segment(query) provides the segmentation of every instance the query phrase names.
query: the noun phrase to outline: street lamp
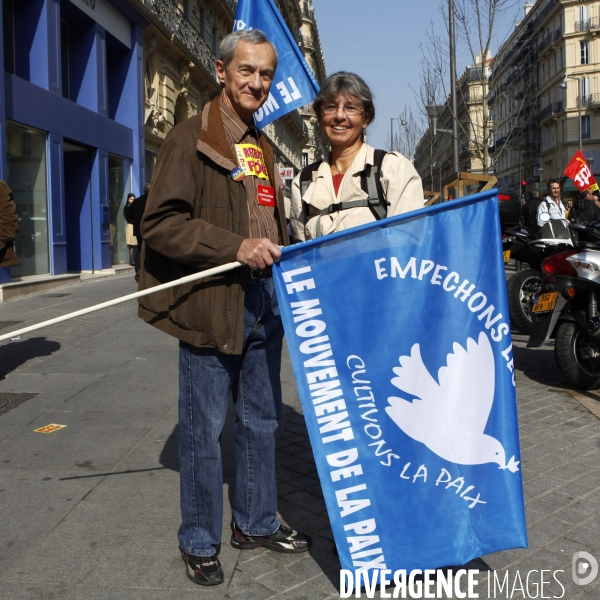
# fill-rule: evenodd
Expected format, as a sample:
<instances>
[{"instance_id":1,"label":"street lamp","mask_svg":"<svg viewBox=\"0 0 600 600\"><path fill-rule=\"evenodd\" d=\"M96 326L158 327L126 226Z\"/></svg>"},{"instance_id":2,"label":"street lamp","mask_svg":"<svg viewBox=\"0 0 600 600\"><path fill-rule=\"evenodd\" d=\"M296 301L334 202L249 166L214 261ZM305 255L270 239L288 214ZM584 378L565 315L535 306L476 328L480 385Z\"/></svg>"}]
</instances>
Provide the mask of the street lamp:
<instances>
[{"instance_id":1,"label":"street lamp","mask_svg":"<svg viewBox=\"0 0 600 600\"><path fill-rule=\"evenodd\" d=\"M449 59L452 115L453 117L452 124L453 146L453 166L455 173L459 173L458 125L457 92L456 69L456 53L455 30L455 13L454 0L448 0L449 14L449 25L448 29L449 37ZM483 63L482 68L485 68L485 57L482 58Z\"/></svg>"},{"instance_id":2,"label":"street lamp","mask_svg":"<svg viewBox=\"0 0 600 600\"><path fill-rule=\"evenodd\" d=\"M578 84L578 91L577 104L578 108L579 130L579 150L582 151L582 105L581 82L581 78L574 75L569 75L567 74L560 88L567 89L567 79L569 78L577 80Z\"/></svg>"},{"instance_id":3,"label":"street lamp","mask_svg":"<svg viewBox=\"0 0 600 600\"><path fill-rule=\"evenodd\" d=\"M391 142L390 151L394 151L394 147L393 126L393 120L398 120L401 126L406 127L407 123L405 119L400 115L401 116L395 117L391 117L390 121L391 129Z\"/></svg>"},{"instance_id":4,"label":"street lamp","mask_svg":"<svg viewBox=\"0 0 600 600\"><path fill-rule=\"evenodd\" d=\"M433 128L433 136L435 137L438 131L440 132L453 134L453 130L438 128L437 123L439 119L439 115L444 106L430 104L425 107L428 117L432 124Z\"/></svg>"}]
</instances>

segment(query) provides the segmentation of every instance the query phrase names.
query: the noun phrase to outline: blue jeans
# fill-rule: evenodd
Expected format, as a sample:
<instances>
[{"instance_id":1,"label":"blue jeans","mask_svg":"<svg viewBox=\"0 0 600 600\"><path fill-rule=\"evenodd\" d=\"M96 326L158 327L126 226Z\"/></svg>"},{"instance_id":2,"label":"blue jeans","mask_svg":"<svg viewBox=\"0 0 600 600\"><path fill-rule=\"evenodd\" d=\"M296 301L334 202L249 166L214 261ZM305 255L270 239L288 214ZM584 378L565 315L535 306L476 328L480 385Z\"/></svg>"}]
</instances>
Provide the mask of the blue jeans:
<instances>
[{"instance_id":1,"label":"blue jeans","mask_svg":"<svg viewBox=\"0 0 600 600\"><path fill-rule=\"evenodd\" d=\"M223 489L221 455L221 433L225 422L229 395L231 390L236 413L234 429L235 485L232 500L232 512L235 521L245 535L270 535L278 530L275 461L275 431L281 419L282 402L280 376L283 329L273 279L250 279L246 288L244 312L244 347L241 355L226 355L217 350L198 348L180 341L179 376L179 441L181 502L182 522L178 534L180 546L186 553L196 556L212 556L220 551L223 513Z\"/></svg>"}]
</instances>

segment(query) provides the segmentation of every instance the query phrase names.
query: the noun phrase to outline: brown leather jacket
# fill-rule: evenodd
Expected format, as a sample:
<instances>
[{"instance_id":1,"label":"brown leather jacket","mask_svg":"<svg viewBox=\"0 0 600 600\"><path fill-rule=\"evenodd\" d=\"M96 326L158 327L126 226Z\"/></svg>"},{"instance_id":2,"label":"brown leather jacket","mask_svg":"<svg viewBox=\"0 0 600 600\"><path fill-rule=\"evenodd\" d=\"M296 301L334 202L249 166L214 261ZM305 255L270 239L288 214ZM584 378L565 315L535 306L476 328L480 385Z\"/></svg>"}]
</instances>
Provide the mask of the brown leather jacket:
<instances>
[{"instance_id":1,"label":"brown leather jacket","mask_svg":"<svg viewBox=\"0 0 600 600\"><path fill-rule=\"evenodd\" d=\"M11 191L7 184L2 180L0 180L0 267L4 267L16 264L19 262L13 248L13 243L17 237L19 226L19 221L16 212L16 206L13 200Z\"/></svg>"},{"instance_id":2,"label":"brown leather jacket","mask_svg":"<svg viewBox=\"0 0 600 600\"><path fill-rule=\"evenodd\" d=\"M143 240L139 289L143 290L199 271L235 261L240 244L249 234L245 183L232 181L230 171L238 166L225 136L217 97L203 109L203 113L185 121L171 130L160 150L141 226ZM216 348L227 354L242 354L244 292L249 273L245 267L194 283L174 287L139 299L138 316L159 329L197 347ZM272 149L261 134L260 141L270 178L276 190L276 217L280 226L282 246L288 244L284 204L278 172L274 164Z\"/></svg>"}]
</instances>

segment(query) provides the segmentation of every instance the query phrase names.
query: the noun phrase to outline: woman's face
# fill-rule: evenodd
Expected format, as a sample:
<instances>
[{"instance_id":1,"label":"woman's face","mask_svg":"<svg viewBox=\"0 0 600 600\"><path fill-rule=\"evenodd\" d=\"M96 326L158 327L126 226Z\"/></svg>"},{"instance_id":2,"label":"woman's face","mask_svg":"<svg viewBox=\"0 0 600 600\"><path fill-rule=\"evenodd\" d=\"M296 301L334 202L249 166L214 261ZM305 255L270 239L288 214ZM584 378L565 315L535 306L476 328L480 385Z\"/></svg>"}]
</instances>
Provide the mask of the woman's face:
<instances>
[{"instance_id":1,"label":"woman's face","mask_svg":"<svg viewBox=\"0 0 600 600\"><path fill-rule=\"evenodd\" d=\"M338 147L343 148L350 147L357 143L361 138L362 133L368 124L368 120L365 115L363 105L359 100L345 94L342 94L335 99L325 102L321 108L321 114L319 123L330 143L332 147ZM347 107L348 113L342 107Z\"/></svg>"}]
</instances>

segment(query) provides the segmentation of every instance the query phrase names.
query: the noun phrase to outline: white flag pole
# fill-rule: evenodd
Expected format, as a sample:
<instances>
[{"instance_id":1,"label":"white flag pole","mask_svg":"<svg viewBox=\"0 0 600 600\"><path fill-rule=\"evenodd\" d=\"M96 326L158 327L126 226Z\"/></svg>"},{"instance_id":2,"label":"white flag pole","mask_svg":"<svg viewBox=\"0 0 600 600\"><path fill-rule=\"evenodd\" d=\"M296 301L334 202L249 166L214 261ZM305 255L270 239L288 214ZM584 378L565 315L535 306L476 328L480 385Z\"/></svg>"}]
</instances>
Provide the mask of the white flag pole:
<instances>
[{"instance_id":1,"label":"white flag pole","mask_svg":"<svg viewBox=\"0 0 600 600\"><path fill-rule=\"evenodd\" d=\"M138 292L121 297L96 305L30 326L0 336L0 342L12 338L68 320L118 304L141 297L182 284L193 282L208 277L226 272L244 265L236 261L197 273L163 284Z\"/></svg>"}]
</instances>

